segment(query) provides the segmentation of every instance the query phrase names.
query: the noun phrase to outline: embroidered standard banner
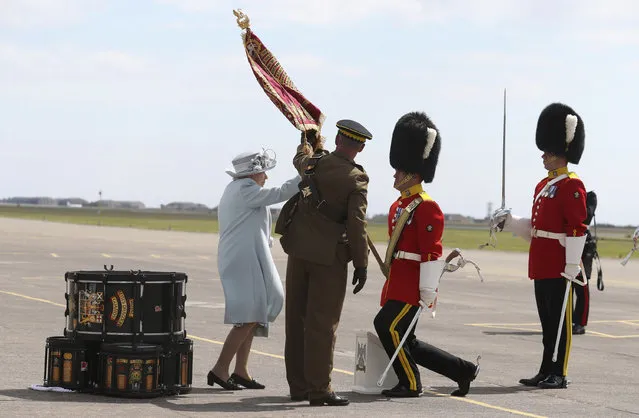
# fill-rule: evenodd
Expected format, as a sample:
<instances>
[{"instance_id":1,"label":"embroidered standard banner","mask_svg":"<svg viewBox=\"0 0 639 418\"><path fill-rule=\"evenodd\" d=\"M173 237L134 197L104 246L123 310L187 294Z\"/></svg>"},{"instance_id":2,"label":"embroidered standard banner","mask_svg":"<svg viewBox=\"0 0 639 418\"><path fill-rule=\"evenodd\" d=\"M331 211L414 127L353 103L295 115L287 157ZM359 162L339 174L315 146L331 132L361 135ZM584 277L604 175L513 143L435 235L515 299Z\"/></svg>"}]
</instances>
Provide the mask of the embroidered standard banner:
<instances>
[{"instance_id":1,"label":"embroidered standard banner","mask_svg":"<svg viewBox=\"0 0 639 418\"><path fill-rule=\"evenodd\" d=\"M247 57L252 70L259 84L270 99L292 124L301 131L314 130L320 133L325 117L319 109L304 97L291 80L275 57L248 26L248 17L240 11L233 11L238 18L238 25L245 30L242 36Z\"/></svg>"}]
</instances>

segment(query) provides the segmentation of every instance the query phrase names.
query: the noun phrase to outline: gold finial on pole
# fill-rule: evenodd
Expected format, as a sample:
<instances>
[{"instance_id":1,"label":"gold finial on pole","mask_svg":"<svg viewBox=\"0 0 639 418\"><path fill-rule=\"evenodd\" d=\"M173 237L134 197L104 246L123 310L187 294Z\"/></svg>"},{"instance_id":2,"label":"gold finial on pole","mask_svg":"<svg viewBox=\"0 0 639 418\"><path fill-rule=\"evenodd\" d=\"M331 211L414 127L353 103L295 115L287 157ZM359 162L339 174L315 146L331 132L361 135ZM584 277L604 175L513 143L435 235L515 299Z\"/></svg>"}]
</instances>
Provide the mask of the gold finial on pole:
<instances>
[{"instance_id":1,"label":"gold finial on pole","mask_svg":"<svg viewBox=\"0 0 639 418\"><path fill-rule=\"evenodd\" d=\"M248 29L250 25L250 22L248 16L241 11L241 9L236 9L238 10L233 10L233 14L237 17L237 23L240 28L244 30L244 29Z\"/></svg>"}]
</instances>

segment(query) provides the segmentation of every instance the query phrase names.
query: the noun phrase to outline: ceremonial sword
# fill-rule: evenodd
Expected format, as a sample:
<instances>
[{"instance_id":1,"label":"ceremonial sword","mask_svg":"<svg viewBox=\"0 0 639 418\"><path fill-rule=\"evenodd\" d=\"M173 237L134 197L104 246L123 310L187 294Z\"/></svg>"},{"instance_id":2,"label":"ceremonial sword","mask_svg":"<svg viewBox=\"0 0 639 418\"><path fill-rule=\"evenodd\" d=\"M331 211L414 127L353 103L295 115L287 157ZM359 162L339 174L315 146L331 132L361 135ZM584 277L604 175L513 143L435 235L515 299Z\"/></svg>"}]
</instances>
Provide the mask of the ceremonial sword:
<instances>
[{"instance_id":1,"label":"ceremonial sword","mask_svg":"<svg viewBox=\"0 0 639 418\"><path fill-rule=\"evenodd\" d=\"M506 151L506 88L504 88L503 101L503 116L502 139L502 168L501 191L501 207L494 213L506 211L505 200L505 173ZM489 246L496 247L496 237L495 232L499 226L495 222L495 217L493 213L491 216L489 228L489 241L479 247L480 249Z\"/></svg>"},{"instance_id":2,"label":"ceremonial sword","mask_svg":"<svg viewBox=\"0 0 639 418\"><path fill-rule=\"evenodd\" d=\"M633 254L638 248L639 240L639 228L637 228L634 232L632 237L633 241L633 247L623 260L621 261L621 265L625 266Z\"/></svg>"}]
</instances>

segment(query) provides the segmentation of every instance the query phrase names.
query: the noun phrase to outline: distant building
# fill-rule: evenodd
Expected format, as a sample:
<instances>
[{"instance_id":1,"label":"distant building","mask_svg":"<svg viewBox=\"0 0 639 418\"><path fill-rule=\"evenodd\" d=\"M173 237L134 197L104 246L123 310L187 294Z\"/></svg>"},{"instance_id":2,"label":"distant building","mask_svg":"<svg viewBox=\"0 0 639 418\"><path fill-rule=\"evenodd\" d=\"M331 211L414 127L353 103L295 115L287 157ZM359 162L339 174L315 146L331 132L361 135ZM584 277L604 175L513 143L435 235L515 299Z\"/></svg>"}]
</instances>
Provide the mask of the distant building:
<instances>
[{"instance_id":1,"label":"distant building","mask_svg":"<svg viewBox=\"0 0 639 418\"><path fill-rule=\"evenodd\" d=\"M100 201L93 202L87 205L88 206L105 208L116 209L145 209L144 203L137 201L127 201L105 200L98 200Z\"/></svg>"},{"instance_id":2,"label":"distant building","mask_svg":"<svg viewBox=\"0 0 639 418\"><path fill-rule=\"evenodd\" d=\"M168 211L179 211L200 212L204 213L212 211L205 205L199 203L187 202L173 202L166 205L161 205L161 210Z\"/></svg>"}]
</instances>

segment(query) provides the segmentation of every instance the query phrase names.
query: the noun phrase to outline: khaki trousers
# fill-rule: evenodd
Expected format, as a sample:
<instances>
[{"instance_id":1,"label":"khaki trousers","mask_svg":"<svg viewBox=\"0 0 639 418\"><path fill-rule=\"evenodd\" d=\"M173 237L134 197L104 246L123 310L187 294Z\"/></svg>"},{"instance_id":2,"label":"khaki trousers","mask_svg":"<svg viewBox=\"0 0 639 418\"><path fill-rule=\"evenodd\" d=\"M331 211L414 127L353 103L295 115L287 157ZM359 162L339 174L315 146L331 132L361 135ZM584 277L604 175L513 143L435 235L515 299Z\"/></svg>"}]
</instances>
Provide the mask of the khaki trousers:
<instances>
[{"instance_id":1,"label":"khaki trousers","mask_svg":"<svg viewBox=\"0 0 639 418\"><path fill-rule=\"evenodd\" d=\"M333 355L337 329L344 301L347 281L347 265L336 258L336 264L329 266L321 265L290 256L287 263L286 283L285 328L286 332L285 351L285 359L287 378L292 396L302 396L306 394L311 398L321 396L332 390L330 385L333 366Z\"/></svg>"}]
</instances>

